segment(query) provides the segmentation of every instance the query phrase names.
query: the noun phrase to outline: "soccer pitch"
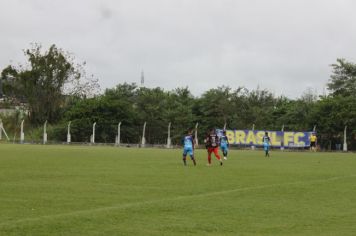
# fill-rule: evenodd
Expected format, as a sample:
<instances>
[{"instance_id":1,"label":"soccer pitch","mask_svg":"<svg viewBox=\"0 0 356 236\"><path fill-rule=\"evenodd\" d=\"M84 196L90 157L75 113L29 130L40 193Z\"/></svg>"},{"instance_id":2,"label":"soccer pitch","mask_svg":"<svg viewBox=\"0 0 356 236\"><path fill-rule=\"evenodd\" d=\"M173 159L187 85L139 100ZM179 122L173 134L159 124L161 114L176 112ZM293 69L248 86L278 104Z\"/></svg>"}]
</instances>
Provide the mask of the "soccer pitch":
<instances>
[{"instance_id":1,"label":"soccer pitch","mask_svg":"<svg viewBox=\"0 0 356 236\"><path fill-rule=\"evenodd\" d=\"M271 151L271 158L264 158L263 151L231 151L228 159L221 167L213 156L213 165L208 168L205 149L196 151L198 165L194 167L189 159L186 167L182 165L181 150L146 149L104 147L68 146L16 145L0 144L0 235L162 235L268 235L272 236L299 235L326 236L331 235L356 236L356 154L332 153L298 153Z\"/></svg>"}]
</instances>

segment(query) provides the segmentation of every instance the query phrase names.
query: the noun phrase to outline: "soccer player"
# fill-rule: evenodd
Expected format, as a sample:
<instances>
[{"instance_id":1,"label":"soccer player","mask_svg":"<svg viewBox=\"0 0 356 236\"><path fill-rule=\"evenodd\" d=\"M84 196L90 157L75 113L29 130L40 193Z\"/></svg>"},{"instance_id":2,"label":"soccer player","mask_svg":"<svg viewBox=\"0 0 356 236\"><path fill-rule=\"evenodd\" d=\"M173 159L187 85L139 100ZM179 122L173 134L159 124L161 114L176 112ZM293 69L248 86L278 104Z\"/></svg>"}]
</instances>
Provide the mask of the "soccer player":
<instances>
[{"instance_id":1,"label":"soccer player","mask_svg":"<svg viewBox=\"0 0 356 236\"><path fill-rule=\"evenodd\" d=\"M316 149L316 145L317 139L315 132L312 132L311 136L309 137L310 141L310 150L314 151L315 153Z\"/></svg>"},{"instance_id":2,"label":"soccer player","mask_svg":"<svg viewBox=\"0 0 356 236\"><path fill-rule=\"evenodd\" d=\"M209 134L206 138L205 141L208 153L208 166L212 165L211 164L211 153L214 153L215 156L220 163L220 165L223 165L223 163L219 154L218 153L219 142L219 138L216 133L215 130L216 129L211 129L210 133Z\"/></svg>"},{"instance_id":3,"label":"soccer player","mask_svg":"<svg viewBox=\"0 0 356 236\"><path fill-rule=\"evenodd\" d=\"M188 130L188 132L186 136L185 135L182 141L184 146L183 151L183 162L185 166L187 165L186 160L186 156L189 155L190 155L190 157L193 162L194 166L196 166L196 162L194 156L194 140L192 135L192 131L190 130Z\"/></svg>"},{"instance_id":4,"label":"soccer player","mask_svg":"<svg viewBox=\"0 0 356 236\"><path fill-rule=\"evenodd\" d=\"M265 157L270 157L269 152L270 146L271 140L270 142L270 137L268 136L268 132L265 132L265 136L264 134L262 141L263 139L263 144L265 153Z\"/></svg>"},{"instance_id":5,"label":"soccer player","mask_svg":"<svg viewBox=\"0 0 356 236\"><path fill-rule=\"evenodd\" d=\"M223 134L220 138L220 148L223 153L224 159L225 160L227 160L228 149L229 145L228 139L226 135L226 131L224 129Z\"/></svg>"}]
</instances>

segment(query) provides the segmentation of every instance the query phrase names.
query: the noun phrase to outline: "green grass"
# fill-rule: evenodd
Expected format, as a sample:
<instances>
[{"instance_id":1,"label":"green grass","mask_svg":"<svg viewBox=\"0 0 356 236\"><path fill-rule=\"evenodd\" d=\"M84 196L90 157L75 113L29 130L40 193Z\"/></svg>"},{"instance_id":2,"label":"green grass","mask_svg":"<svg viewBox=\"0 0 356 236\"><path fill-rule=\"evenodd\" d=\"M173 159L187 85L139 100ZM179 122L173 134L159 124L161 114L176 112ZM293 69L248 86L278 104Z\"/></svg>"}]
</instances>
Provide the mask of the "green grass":
<instances>
[{"instance_id":1,"label":"green grass","mask_svg":"<svg viewBox=\"0 0 356 236\"><path fill-rule=\"evenodd\" d=\"M326 236L333 235L356 236L356 154L330 153L302 153L272 152L270 159L265 159L260 151L231 151L229 158L221 168L214 158L212 167L206 167L206 153L203 149L196 152L198 166L194 167L190 161L187 167L182 166L180 150L139 149L127 148L72 146L10 145L0 144L0 235L156 235L269 235L273 236L298 235Z\"/></svg>"}]
</instances>

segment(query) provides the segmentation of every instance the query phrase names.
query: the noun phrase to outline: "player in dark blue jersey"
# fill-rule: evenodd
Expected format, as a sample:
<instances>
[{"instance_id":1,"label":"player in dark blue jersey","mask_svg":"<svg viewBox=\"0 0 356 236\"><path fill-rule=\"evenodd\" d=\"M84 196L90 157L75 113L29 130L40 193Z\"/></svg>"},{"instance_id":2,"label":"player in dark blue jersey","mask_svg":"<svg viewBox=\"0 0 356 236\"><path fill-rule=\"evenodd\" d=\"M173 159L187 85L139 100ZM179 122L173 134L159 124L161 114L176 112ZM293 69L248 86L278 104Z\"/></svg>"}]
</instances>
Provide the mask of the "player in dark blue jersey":
<instances>
[{"instance_id":1,"label":"player in dark blue jersey","mask_svg":"<svg viewBox=\"0 0 356 236\"><path fill-rule=\"evenodd\" d=\"M270 137L268 136L268 132L265 132L265 134L262 139L265 153L265 157L270 157L269 153L271 141L270 142Z\"/></svg>"},{"instance_id":2,"label":"player in dark blue jersey","mask_svg":"<svg viewBox=\"0 0 356 236\"><path fill-rule=\"evenodd\" d=\"M190 130L189 129L187 135L183 137L182 141L183 145L183 161L184 165L187 165L186 160L186 156L189 155L195 166L196 164L196 162L194 156L194 139L192 135L192 131Z\"/></svg>"},{"instance_id":3,"label":"player in dark blue jersey","mask_svg":"<svg viewBox=\"0 0 356 236\"><path fill-rule=\"evenodd\" d=\"M223 153L224 160L227 160L227 156L228 152L229 143L228 139L226 135L226 131L224 129L223 134L220 138L220 148Z\"/></svg>"}]
</instances>

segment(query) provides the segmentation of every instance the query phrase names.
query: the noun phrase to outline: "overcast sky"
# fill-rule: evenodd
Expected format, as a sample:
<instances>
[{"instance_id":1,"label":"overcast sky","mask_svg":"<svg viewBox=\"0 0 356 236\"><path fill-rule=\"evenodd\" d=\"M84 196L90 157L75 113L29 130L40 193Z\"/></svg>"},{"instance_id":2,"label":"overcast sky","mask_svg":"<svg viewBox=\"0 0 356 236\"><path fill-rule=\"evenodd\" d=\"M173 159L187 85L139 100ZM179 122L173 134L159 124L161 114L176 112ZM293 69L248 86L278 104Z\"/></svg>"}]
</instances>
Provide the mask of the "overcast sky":
<instances>
[{"instance_id":1,"label":"overcast sky","mask_svg":"<svg viewBox=\"0 0 356 236\"><path fill-rule=\"evenodd\" d=\"M194 95L198 96L208 89L223 85L235 88L242 86L252 89L259 87L268 89L277 95L284 95L292 98L299 97L309 87L322 94L331 73L330 65L341 57L356 63L356 1L352 0L114 0L0 0L0 70L9 64L24 63L23 49L30 48L30 43L37 42L47 47L52 44L72 53L78 60L87 62L86 71L98 78L102 89L113 87L119 83L128 82L140 83L141 70L144 70L146 87L161 87L167 90L188 86Z\"/></svg>"}]
</instances>

